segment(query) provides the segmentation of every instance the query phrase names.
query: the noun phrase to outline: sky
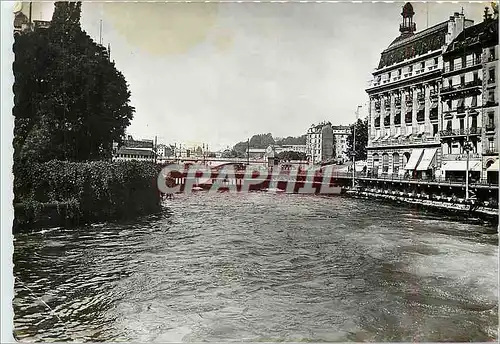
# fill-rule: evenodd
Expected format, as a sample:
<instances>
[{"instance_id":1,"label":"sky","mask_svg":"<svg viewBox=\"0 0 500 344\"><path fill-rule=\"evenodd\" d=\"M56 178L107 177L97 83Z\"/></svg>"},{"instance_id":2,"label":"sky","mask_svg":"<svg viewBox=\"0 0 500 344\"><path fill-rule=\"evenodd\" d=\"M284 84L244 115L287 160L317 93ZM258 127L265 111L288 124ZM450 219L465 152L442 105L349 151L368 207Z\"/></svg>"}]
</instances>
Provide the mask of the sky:
<instances>
[{"instance_id":1,"label":"sky","mask_svg":"<svg viewBox=\"0 0 500 344\"><path fill-rule=\"evenodd\" d=\"M363 106L361 115L366 114L368 97L364 91L382 52L399 34L402 3L224 3L96 2L82 1L82 27L99 43L102 19L102 43L111 46L111 56L129 84L132 104L136 111L128 132L136 138L158 139L161 143L192 145L208 144L211 149L222 149L260 133L272 133L274 137L298 136L306 133L311 124L328 121L335 125L346 125L355 121L355 112L358 105ZM466 17L480 23L484 9L490 3L423 3L413 2L417 32L448 19L450 15L463 9ZM53 3L34 3L33 17L50 20L53 8Z\"/></svg>"}]
</instances>

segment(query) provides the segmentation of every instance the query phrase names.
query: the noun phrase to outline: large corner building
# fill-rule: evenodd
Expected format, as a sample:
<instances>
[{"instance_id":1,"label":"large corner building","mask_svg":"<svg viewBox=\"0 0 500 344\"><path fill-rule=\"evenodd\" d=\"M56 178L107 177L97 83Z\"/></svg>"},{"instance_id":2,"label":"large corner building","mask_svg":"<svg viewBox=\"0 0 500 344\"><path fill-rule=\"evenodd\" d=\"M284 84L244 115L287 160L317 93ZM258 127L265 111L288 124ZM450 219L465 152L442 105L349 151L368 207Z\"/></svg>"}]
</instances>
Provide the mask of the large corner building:
<instances>
[{"instance_id":1,"label":"large corner building","mask_svg":"<svg viewBox=\"0 0 500 344\"><path fill-rule=\"evenodd\" d=\"M470 148L469 155L477 162L468 164L479 172L477 177L486 177L486 170L495 164L495 159L484 159L485 154L494 153L498 156L498 141L495 133L490 134L481 128L487 125L490 129L496 125L497 109L493 108L498 101L490 90L496 88L496 77L495 70L498 39L498 21L485 14L484 22L476 25L461 13L455 13L447 20L418 32L413 20L414 12L411 3L405 3L402 12L402 21L399 28L400 34L382 53L379 63L367 92L369 96L369 112L368 173L375 175L394 175L428 179L465 176L465 164L455 162L464 157L465 149Z\"/></svg>"}]
</instances>

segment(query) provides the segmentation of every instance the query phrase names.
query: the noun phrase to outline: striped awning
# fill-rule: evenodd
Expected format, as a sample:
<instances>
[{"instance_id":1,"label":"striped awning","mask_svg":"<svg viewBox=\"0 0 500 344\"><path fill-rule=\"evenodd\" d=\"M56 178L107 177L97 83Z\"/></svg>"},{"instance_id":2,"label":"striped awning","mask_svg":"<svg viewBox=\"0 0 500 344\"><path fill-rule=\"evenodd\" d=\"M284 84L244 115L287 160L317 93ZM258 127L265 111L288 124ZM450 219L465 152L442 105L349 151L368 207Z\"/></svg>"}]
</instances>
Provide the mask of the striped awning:
<instances>
[{"instance_id":1,"label":"striped awning","mask_svg":"<svg viewBox=\"0 0 500 344\"><path fill-rule=\"evenodd\" d=\"M414 170L420 162L424 149L417 148L419 149L413 149L409 159L404 169L407 170Z\"/></svg>"},{"instance_id":2,"label":"striped awning","mask_svg":"<svg viewBox=\"0 0 500 344\"><path fill-rule=\"evenodd\" d=\"M457 161L444 161L442 165L441 169L445 171L466 171L467 167L467 161L463 160L459 160ZM481 162L479 161L469 161L469 171L481 171Z\"/></svg>"},{"instance_id":3,"label":"striped awning","mask_svg":"<svg viewBox=\"0 0 500 344\"><path fill-rule=\"evenodd\" d=\"M427 149L424 149L424 152L421 160L417 167L417 171L425 171L430 169L432 163L435 158L437 150L437 148L431 148Z\"/></svg>"}]
</instances>

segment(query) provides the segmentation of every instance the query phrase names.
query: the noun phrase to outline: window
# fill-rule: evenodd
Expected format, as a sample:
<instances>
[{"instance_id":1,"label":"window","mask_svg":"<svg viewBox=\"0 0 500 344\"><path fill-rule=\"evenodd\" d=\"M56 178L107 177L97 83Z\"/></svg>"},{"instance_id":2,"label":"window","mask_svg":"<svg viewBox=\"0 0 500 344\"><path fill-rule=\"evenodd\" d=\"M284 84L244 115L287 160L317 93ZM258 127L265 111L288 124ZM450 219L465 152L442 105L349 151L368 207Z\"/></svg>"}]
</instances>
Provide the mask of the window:
<instances>
[{"instance_id":1,"label":"window","mask_svg":"<svg viewBox=\"0 0 500 344\"><path fill-rule=\"evenodd\" d=\"M408 66L408 72L411 74L413 70L413 66L409 65L411 66Z\"/></svg>"},{"instance_id":2,"label":"window","mask_svg":"<svg viewBox=\"0 0 500 344\"><path fill-rule=\"evenodd\" d=\"M489 139L488 146L488 150L493 151L494 151L494 141L493 139Z\"/></svg>"},{"instance_id":3,"label":"window","mask_svg":"<svg viewBox=\"0 0 500 344\"><path fill-rule=\"evenodd\" d=\"M460 120L460 130L464 130L464 120L462 117Z\"/></svg>"},{"instance_id":4,"label":"window","mask_svg":"<svg viewBox=\"0 0 500 344\"><path fill-rule=\"evenodd\" d=\"M421 62L421 69L424 70L425 68L425 61Z\"/></svg>"},{"instance_id":5,"label":"window","mask_svg":"<svg viewBox=\"0 0 500 344\"><path fill-rule=\"evenodd\" d=\"M432 134L433 136L437 134L438 132L438 124L436 123L437 124L433 124L433 130Z\"/></svg>"},{"instance_id":6,"label":"window","mask_svg":"<svg viewBox=\"0 0 500 344\"><path fill-rule=\"evenodd\" d=\"M489 126L493 126L494 124L494 114L495 113L492 112L488 113L488 124Z\"/></svg>"},{"instance_id":7,"label":"window","mask_svg":"<svg viewBox=\"0 0 500 344\"><path fill-rule=\"evenodd\" d=\"M451 87L453 86L453 83L452 78L449 78L448 81L448 86Z\"/></svg>"},{"instance_id":8,"label":"window","mask_svg":"<svg viewBox=\"0 0 500 344\"><path fill-rule=\"evenodd\" d=\"M434 66L437 66L438 64L438 58L434 58Z\"/></svg>"},{"instance_id":9,"label":"window","mask_svg":"<svg viewBox=\"0 0 500 344\"><path fill-rule=\"evenodd\" d=\"M465 84L465 77L463 74L460 78L460 83L463 87Z\"/></svg>"},{"instance_id":10,"label":"window","mask_svg":"<svg viewBox=\"0 0 500 344\"><path fill-rule=\"evenodd\" d=\"M490 68L489 71L489 76L488 83L494 83L496 78L495 75L495 68Z\"/></svg>"},{"instance_id":11,"label":"window","mask_svg":"<svg viewBox=\"0 0 500 344\"><path fill-rule=\"evenodd\" d=\"M476 71L474 71L473 75L473 79L474 81L478 81L479 79L478 72Z\"/></svg>"},{"instance_id":12,"label":"window","mask_svg":"<svg viewBox=\"0 0 500 344\"><path fill-rule=\"evenodd\" d=\"M448 154L452 154L452 145L450 144L448 144Z\"/></svg>"},{"instance_id":13,"label":"window","mask_svg":"<svg viewBox=\"0 0 500 344\"><path fill-rule=\"evenodd\" d=\"M400 77L402 73L402 69L398 69L398 76Z\"/></svg>"},{"instance_id":14,"label":"window","mask_svg":"<svg viewBox=\"0 0 500 344\"><path fill-rule=\"evenodd\" d=\"M495 48L490 48L490 61L494 60L495 58Z\"/></svg>"},{"instance_id":15,"label":"window","mask_svg":"<svg viewBox=\"0 0 500 344\"><path fill-rule=\"evenodd\" d=\"M488 102L494 103L495 101L495 91L493 90L489 90L488 97Z\"/></svg>"}]
</instances>

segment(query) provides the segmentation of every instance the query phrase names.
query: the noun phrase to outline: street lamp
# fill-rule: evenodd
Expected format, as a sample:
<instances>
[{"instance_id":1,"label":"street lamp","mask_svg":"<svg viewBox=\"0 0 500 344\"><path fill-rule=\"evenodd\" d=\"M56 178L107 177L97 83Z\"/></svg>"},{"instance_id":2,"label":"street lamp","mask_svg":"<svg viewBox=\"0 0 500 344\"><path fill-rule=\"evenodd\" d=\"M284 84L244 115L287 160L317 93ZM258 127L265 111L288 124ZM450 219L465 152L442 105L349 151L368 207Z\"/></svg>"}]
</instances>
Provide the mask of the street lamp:
<instances>
[{"instance_id":1,"label":"street lamp","mask_svg":"<svg viewBox=\"0 0 500 344\"><path fill-rule=\"evenodd\" d=\"M466 141L464 144L464 149L466 152L466 182L465 201L467 202L469 199L469 168L470 152L472 149L472 144L469 140L469 134L470 130L469 125L469 120L470 110L466 110Z\"/></svg>"},{"instance_id":2,"label":"street lamp","mask_svg":"<svg viewBox=\"0 0 500 344\"><path fill-rule=\"evenodd\" d=\"M355 113L356 115L356 119L353 128L353 143L352 156L353 160L352 177L352 184L353 190L355 187L355 164L356 148L355 143L356 145L356 126L358 121L359 113L359 109L363 106L358 105L357 109Z\"/></svg>"}]
</instances>

